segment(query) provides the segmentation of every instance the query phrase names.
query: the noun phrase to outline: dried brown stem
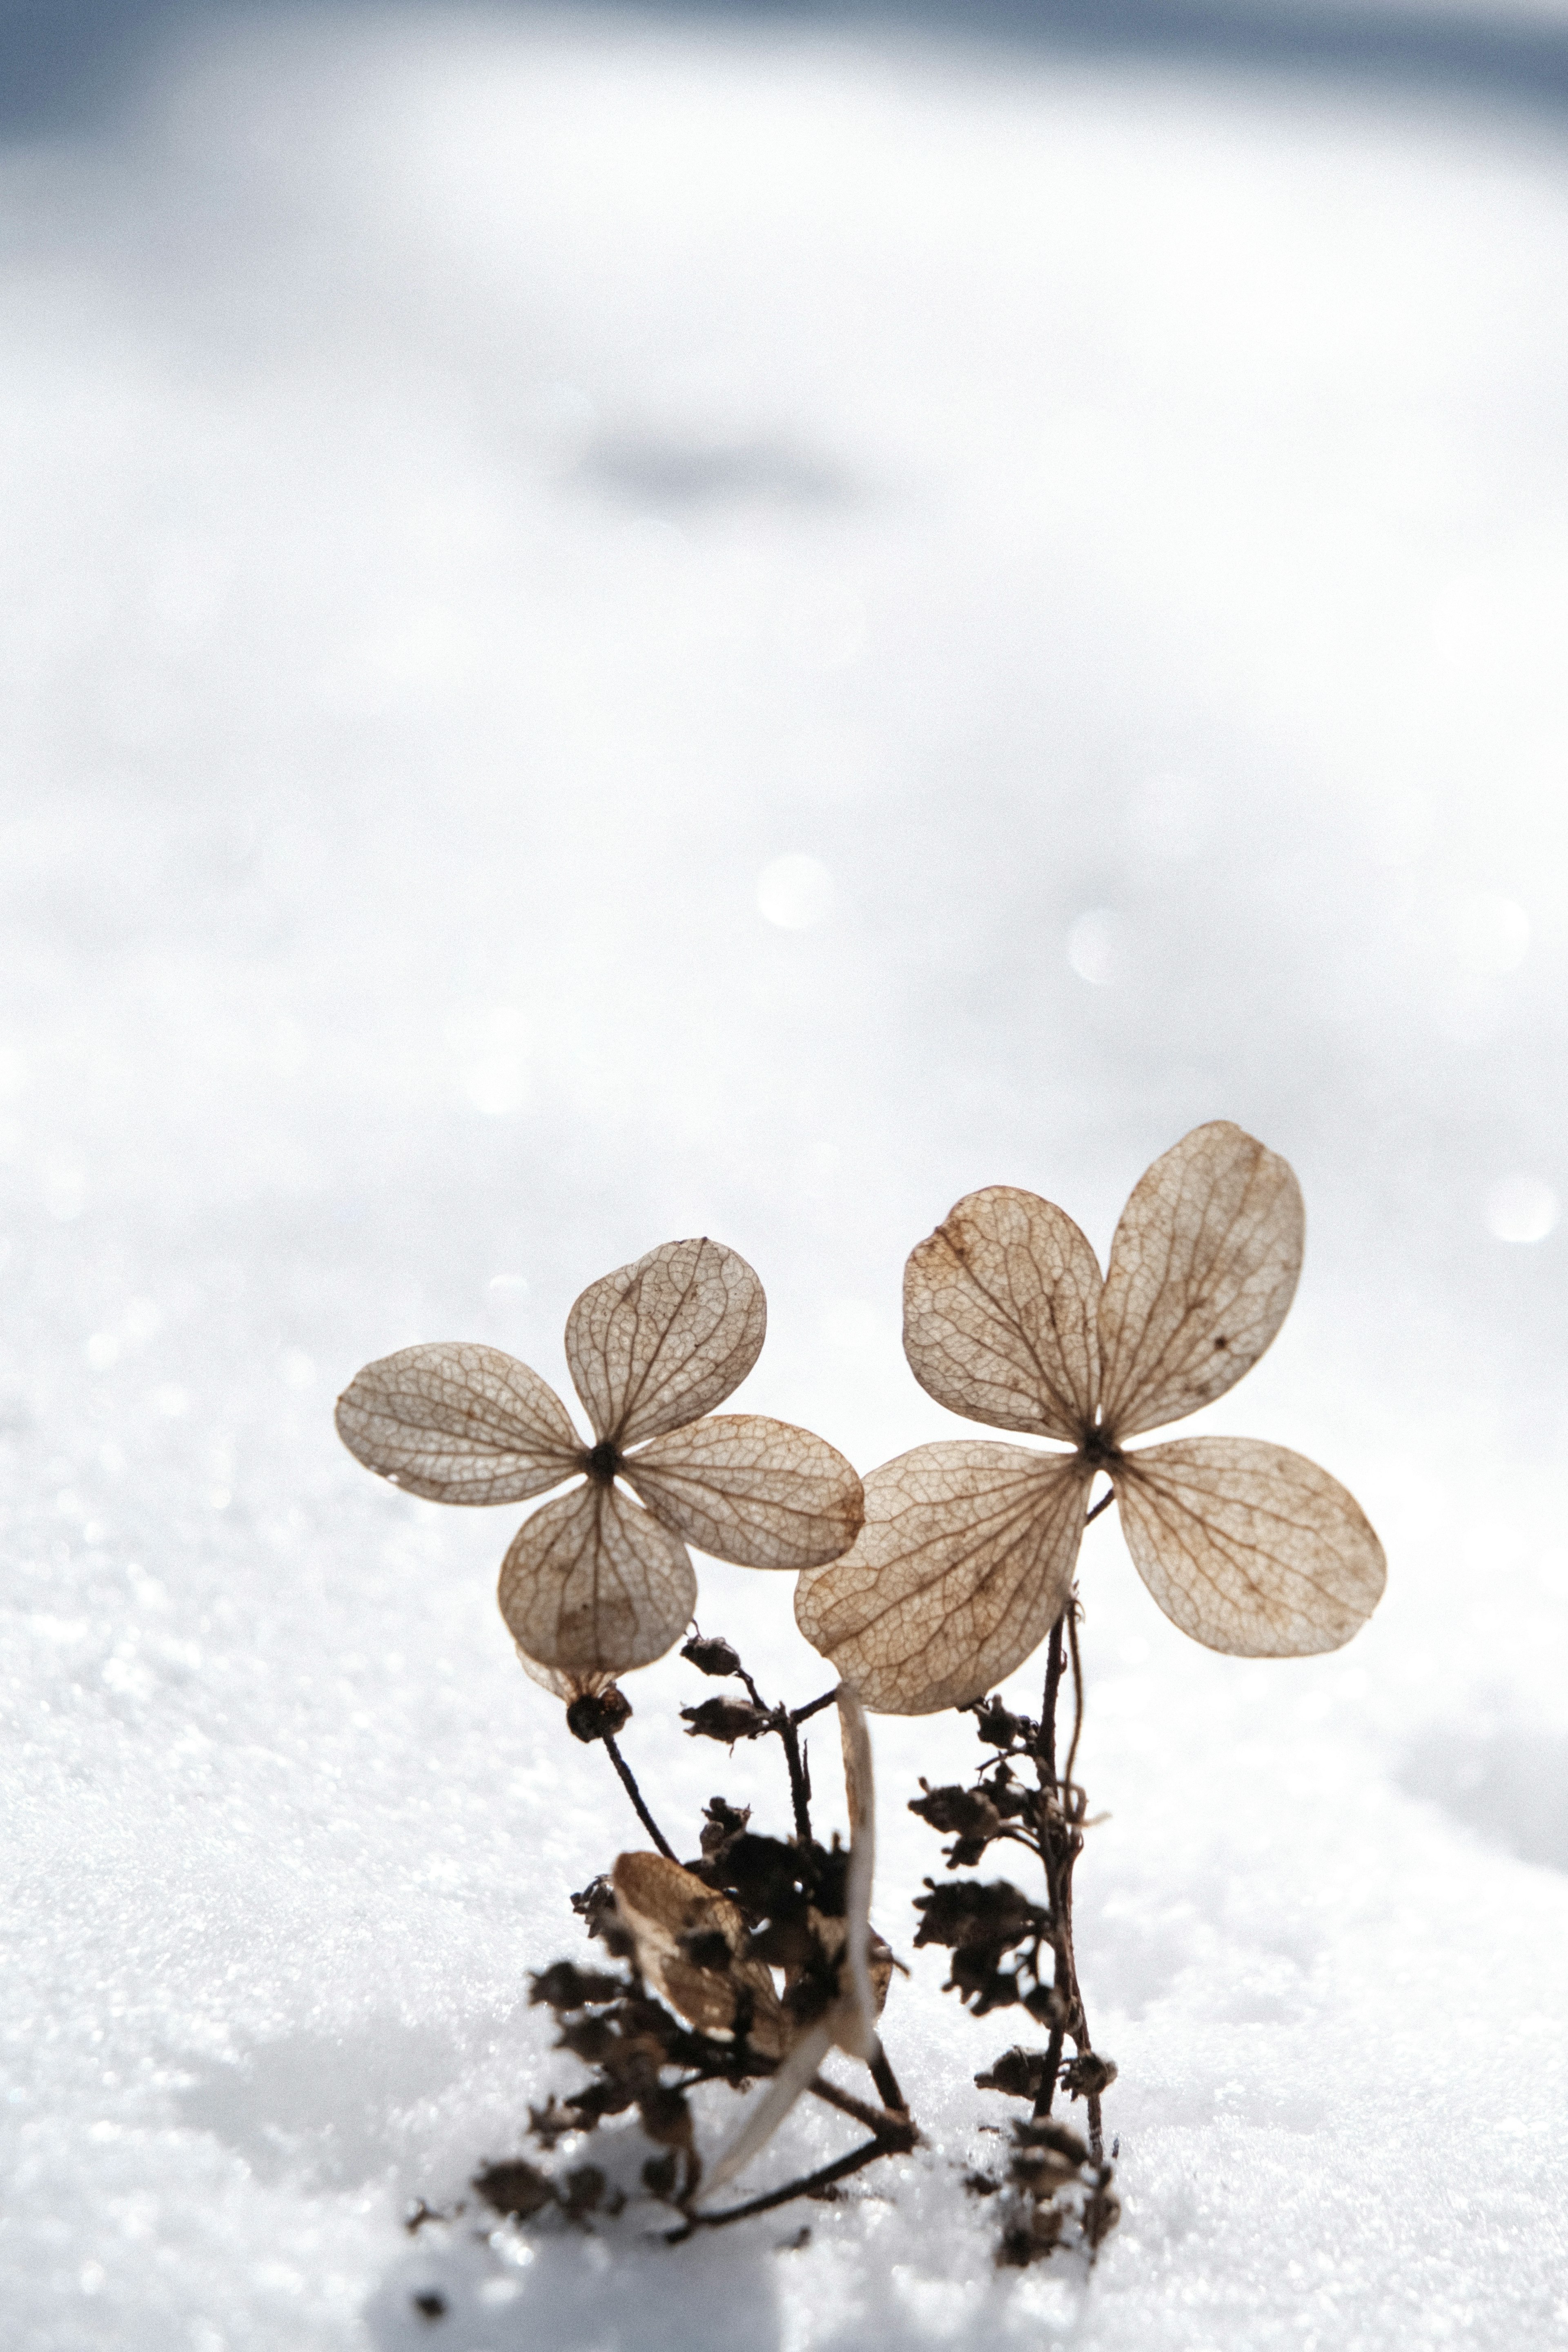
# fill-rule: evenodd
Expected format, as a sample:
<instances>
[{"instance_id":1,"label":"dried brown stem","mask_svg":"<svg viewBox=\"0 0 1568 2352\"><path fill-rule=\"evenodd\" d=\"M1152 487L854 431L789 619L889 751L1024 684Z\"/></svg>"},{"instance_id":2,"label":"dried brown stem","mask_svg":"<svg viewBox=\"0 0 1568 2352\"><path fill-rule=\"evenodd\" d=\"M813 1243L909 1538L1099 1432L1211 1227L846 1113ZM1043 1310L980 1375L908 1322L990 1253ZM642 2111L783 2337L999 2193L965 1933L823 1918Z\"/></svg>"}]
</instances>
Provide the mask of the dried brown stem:
<instances>
[{"instance_id":1,"label":"dried brown stem","mask_svg":"<svg viewBox=\"0 0 1568 2352\"><path fill-rule=\"evenodd\" d=\"M886 2138L878 2137L868 2141L833 2162L775 2190L720 2211L690 2214L685 2226L666 2233L666 2243L679 2243L699 2229L719 2227L772 2210L798 2197L813 2197L889 2152Z\"/></svg>"},{"instance_id":2,"label":"dried brown stem","mask_svg":"<svg viewBox=\"0 0 1568 2352\"><path fill-rule=\"evenodd\" d=\"M639 1819L661 1854L672 1861L679 1859L654 1820L642 1796L635 1778L620 1752L613 1737L605 1733L603 1742L624 1785Z\"/></svg>"}]
</instances>

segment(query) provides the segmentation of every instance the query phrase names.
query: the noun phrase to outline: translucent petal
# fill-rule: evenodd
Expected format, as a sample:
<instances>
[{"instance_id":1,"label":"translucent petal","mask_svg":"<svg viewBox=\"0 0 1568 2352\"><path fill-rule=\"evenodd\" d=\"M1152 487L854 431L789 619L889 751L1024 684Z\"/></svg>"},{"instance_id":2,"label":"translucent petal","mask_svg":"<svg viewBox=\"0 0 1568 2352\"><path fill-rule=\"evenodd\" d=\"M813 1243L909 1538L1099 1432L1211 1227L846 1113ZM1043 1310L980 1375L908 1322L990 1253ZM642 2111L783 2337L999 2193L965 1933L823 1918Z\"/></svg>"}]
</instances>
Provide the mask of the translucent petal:
<instances>
[{"instance_id":1,"label":"translucent petal","mask_svg":"<svg viewBox=\"0 0 1568 2352\"><path fill-rule=\"evenodd\" d=\"M1102 1421L1117 1441L1191 1413L1228 1390L1261 1357L1279 1329L1295 1292L1302 1257L1304 1214L1299 1183L1288 1163L1231 1123L1218 1120L1194 1130L1150 1168L1134 1189L1117 1228L1100 1309Z\"/></svg>"},{"instance_id":2,"label":"translucent petal","mask_svg":"<svg viewBox=\"0 0 1568 2352\"><path fill-rule=\"evenodd\" d=\"M569 1672L542 1664L529 1656L520 1644L514 1644L519 1663L530 1679L557 1698L569 1705L579 1697L600 1695L614 1685L616 1675L610 1670L581 1670Z\"/></svg>"},{"instance_id":3,"label":"translucent petal","mask_svg":"<svg viewBox=\"0 0 1568 2352\"><path fill-rule=\"evenodd\" d=\"M344 1444L364 1465L414 1495L446 1503L485 1506L525 1499L558 1484L581 1466L584 1444L553 1391L527 1366L489 1346L457 1342L414 1346L363 1367L338 1401L335 1423Z\"/></svg>"},{"instance_id":4,"label":"translucent petal","mask_svg":"<svg viewBox=\"0 0 1568 2352\"><path fill-rule=\"evenodd\" d=\"M576 1301L568 1318L564 1343L571 1374L597 1436L624 1448L679 1426L711 1411L740 1384L755 1362L765 1336L765 1298L756 1274L738 1254L705 1237L664 1244L593 1285Z\"/></svg>"},{"instance_id":5,"label":"translucent petal","mask_svg":"<svg viewBox=\"0 0 1568 2352\"><path fill-rule=\"evenodd\" d=\"M923 1388L951 1410L990 1425L1075 1441L1093 1422L1099 1385L1098 1309L1102 1280L1094 1253L1081 1232L1060 1209L1027 1192L998 1185L965 1196L907 1261L904 1284L904 1346L911 1368Z\"/></svg>"},{"instance_id":6,"label":"translucent petal","mask_svg":"<svg viewBox=\"0 0 1568 2352\"><path fill-rule=\"evenodd\" d=\"M841 1985L841 1998L835 2011L835 2040L840 2048L870 2064L879 2053L876 2024L881 2005L873 1990L870 1970L870 1902L875 1866L875 1795L869 1729L861 1702L852 1685L841 1685L837 1696L851 1833L850 1856L846 1883L846 1928L848 1982Z\"/></svg>"},{"instance_id":7,"label":"translucent petal","mask_svg":"<svg viewBox=\"0 0 1568 2352\"><path fill-rule=\"evenodd\" d=\"M860 1480L848 1461L820 1437L789 1423L759 1415L708 1416L660 1437L623 1462L622 1475L657 1517L697 1548L714 1558L758 1568L796 1570L827 1561L847 1549L861 1526L864 1508Z\"/></svg>"},{"instance_id":8,"label":"translucent petal","mask_svg":"<svg viewBox=\"0 0 1568 2352\"><path fill-rule=\"evenodd\" d=\"M773 2135L809 2084L833 2043L833 2023L826 2017L811 2026L791 2048L782 2066L754 2100L710 2168L703 2189L704 2197L710 2197L743 2168Z\"/></svg>"},{"instance_id":9,"label":"translucent petal","mask_svg":"<svg viewBox=\"0 0 1568 2352\"><path fill-rule=\"evenodd\" d=\"M660 1657L690 1621L697 1597L697 1580L684 1546L614 1485L590 1481L541 1507L520 1529L502 1563L498 1598L503 1617L518 1645L538 1664L571 1673L622 1672Z\"/></svg>"},{"instance_id":10,"label":"translucent petal","mask_svg":"<svg viewBox=\"0 0 1568 2352\"><path fill-rule=\"evenodd\" d=\"M1361 1628L1384 1591L1386 1563L1376 1536L1349 1491L1314 1464L1281 1447L1247 1439L1205 1437L1140 1449L1124 1456L1114 1475L1122 1525L1132 1559L1163 1612L1184 1632L1212 1649L1237 1656L1310 1655L1340 1647Z\"/></svg>"},{"instance_id":11,"label":"translucent petal","mask_svg":"<svg viewBox=\"0 0 1568 2352\"><path fill-rule=\"evenodd\" d=\"M748 2040L763 2054L777 2057L785 2046L788 2027L768 1967L742 1957L749 1937L745 1920L736 1906L678 1864L656 1853L642 1852L619 1855L612 1877L618 1913L634 1937L638 1969L656 1994L702 2032L728 2037L734 2030L739 2011L749 2011ZM689 1939L721 1934L731 1955L726 1968L700 1967L689 1957Z\"/></svg>"},{"instance_id":12,"label":"translucent petal","mask_svg":"<svg viewBox=\"0 0 1568 2352\"><path fill-rule=\"evenodd\" d=\"M1044 1454L981 1440L924 1445L873 1471L865 1482L867 1523L851 1550L838 1560L801 1576L795 1609L801 1630L875 1712L918 1715L963 1704L989 1690L1025 1660L1049 1631L1070 1589L1093 1472L1079 1456Z\"/></svg>"}]
</instances>

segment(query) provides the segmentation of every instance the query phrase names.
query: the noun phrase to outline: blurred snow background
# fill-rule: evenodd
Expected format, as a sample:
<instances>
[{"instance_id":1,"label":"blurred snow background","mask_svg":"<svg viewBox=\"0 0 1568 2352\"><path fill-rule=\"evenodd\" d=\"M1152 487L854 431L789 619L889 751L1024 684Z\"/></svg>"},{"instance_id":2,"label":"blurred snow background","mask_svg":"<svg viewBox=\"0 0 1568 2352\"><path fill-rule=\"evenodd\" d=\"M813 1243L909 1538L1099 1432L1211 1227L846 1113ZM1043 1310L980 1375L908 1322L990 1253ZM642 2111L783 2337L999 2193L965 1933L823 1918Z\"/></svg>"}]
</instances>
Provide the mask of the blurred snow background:
<instances>
[{"instance_id":1,"label":"blurred snow background","mask_svg":"<svg viewBox=\"0 0 1568 2352\"><path fill-rule=\"evenodd\" d=\"M6 1771L5 2336L26 2352L289 2352L1078 2344L1125 2352L1537 2346L1562 2339L1568 1869L1563 1086L1568 853L1568 40L1560 9L1355 12L927 11L904 18L325 6L255 14L11 13L0 187L5 317L0 1390ZM771 1342L742 1401L818 1426L865 1466L954 1425L914 1387L897 1344L901 1258L966 1188L1007 1180L1063 1202L1100 1246L1148 1160L1210 1116L1235 1117L1295 1161L1310 1203L1308 1275L1275 1353L1205 1421L1312 1454L1355 1488L1390 1550L1389 1599L1352 1651L1282 1666L1211 1659L1159 1618L1106 1521L1085 1548L1091 1795L1111 1814L1084 1860L1081 1958L1099 2042L1116 2056L1126 2221L1095 2275L991 2273L988 2221L954 2186L1007 2020L967 2021L924 1954L889 2021L894 2060L943 2149L879 2197L758 2223L681 2253L564 2240L523 2256L399 2235L399 2211L508 2151L552 2068L522 1971L578 1946L564 1897L628 1835L606 1768L515 1669L491 1597L515 1512L447 1514L375 1486L335 1444L331 1400L359 1362L420 1337L485 1336L561 1379L560 1327L579 1287L662 1238L709 1230L746 1252L770 1290ZM687 1849L703 1798L776 1795L765 1766L672 1735L689 1669L640 1676L626 1745ZM970 1747L943 1722L882 1726L882 1925L900 1945L938 1842L901 1811L917 1770L953 1778ZM787 1581L707 1567L702 1612L797 1699L825 1685L790 1622ZM837 2126L803 2118L755 2175L838 2147Z\"/></svg>"}]
</instances>

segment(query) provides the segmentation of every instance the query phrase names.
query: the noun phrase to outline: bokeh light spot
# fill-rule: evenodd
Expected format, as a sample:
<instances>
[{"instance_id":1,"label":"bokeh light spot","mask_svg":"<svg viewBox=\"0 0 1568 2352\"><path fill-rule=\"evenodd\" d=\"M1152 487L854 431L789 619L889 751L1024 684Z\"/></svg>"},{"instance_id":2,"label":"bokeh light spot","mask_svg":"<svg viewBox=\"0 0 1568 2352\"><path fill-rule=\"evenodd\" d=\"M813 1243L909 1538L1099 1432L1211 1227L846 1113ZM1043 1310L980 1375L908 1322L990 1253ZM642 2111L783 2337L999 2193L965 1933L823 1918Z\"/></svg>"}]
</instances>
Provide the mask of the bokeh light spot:
<instances>
[{"instance_id":1,"label":"bokeh light spot","mask_svg":"<svg viewBox=\"0 0 1568 2352\"><path fill-rule=\"evenodd\" d=\"M1514 1175L1494 1185L1486 1198L1486 1223L1495 1238L1512 1244L1534 1244L1545 1238L1557 1225L1561 1206L1554 1190L1543 1181L1531 1175Z\"/></svg>"},{"instance_id":2,"label":"bokeh light spot","mask_svg":"<svg viewBox=\"0 0 1568 2352\"><path fill-rule=\"evenodd\" d=\"M757 879L756 898L759 910L767 921L784 929L805 929L821 924L831 911L835 895L833 877L819 860L803 854L788 854L765 866Z\"/></svg>"},{"instance_id":3,"label":"bokeh light spot","mask_svg":"<svg viewBox=\"0 0 1568 2352\"><path fill-rule=\"evenodd\" d=\"M1124 966L1124 928L1120 918L1111 910L1098 908L1086 911L1076 919L1068 931L1066 949L1068 963L1079 978L1096 986L1109 986L1121 976Z\"/></svg>"},{"instance_id":4,"label":"bokeh light spot","mask_svg":"<svg viewBox=\"0 0 1568 2352\"><path fill-rule=\"evenodd\" d=\"M1519 969L1530 949L1531 928L1529 916L1518 903L1498 893L1482 891L1462 900L1456 918L1456 946L1464 968L1480 976L1500 977Z\"/></svg>"}]
</instances>

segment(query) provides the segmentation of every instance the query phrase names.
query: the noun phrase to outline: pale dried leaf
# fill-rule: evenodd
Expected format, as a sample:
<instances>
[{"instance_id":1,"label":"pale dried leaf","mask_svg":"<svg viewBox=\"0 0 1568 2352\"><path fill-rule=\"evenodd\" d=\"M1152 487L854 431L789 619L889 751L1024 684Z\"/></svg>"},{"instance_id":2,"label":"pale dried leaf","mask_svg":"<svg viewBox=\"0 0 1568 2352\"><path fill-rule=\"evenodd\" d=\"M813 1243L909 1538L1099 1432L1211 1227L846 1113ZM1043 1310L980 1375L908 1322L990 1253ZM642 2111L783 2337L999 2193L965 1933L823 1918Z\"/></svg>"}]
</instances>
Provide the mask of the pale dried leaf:
<instances>
[{"instance_id":1,"label":"pale dried leaf","mask_svg":"<svg viewBox=\"0 0 1568 2352\"><path fill-rule=\"evenodd\" d=\"M1150 1168L1134 1189L1117 1228L1100 1309L1102 1422L1115 1442L1183 1417L1223 1394L1258 1360L1278 1332L1296 1290L1303 1248L1304 1213L1300 1187L1289 1163L1228 1121L1215 1121L1194 1129Z\"/></svg>"},{"instance_id":2,"label":"pale dried leaf","mask_svg":"<svg viewBox=\"0 0 1568 2352\"><path fill-rule=\"evenodd\" d=\"M722 2188L755 2156L773 2136L813 2079L833 2042L833 2027L828 2018L818 2021L792 2047L782 2066L755 2098L737 2129L710 2168L704 2185L705 2199Z\"/></svg>"},{"instance_id":3,"label":"pale dried leaf","mask_svg":"<svg viewBox=\"0 0 1568 2352\"><path fill-rule=\"evenodd\" d=\"M568 1319L564 1343L571 1374L597 1436L624 1449L709 1413L740 1384L757 1360L765 1334L765 1298L756 1274L738 1254L708 1238L666 1244L591 1286L574 1303Z\"/></svg>"},{"instance_id":4,"label":"pale dried leaf","mask_svg":"<svg viewBox=\"0 0 1568 2352\"><path fill-rule=\"evenodd\" d=\"M1123 1530L1134 1561L1161 1609L1179 1628L1215 1651L1247 1656L1306 1655L1339 1648L1360 1629L1383 1594L1385 1559L1377 1537L1349 1491L1314 1464L1288 1450L1255 1440L1205 1437L1140 1449L1126 1455L1114 1476Z\"/></svg>"},{"instance_id":5,"label":"pale dried leaf","mask_svg":"<svg viewBox=\"0 0 1568 2352\"><path fill-rule=\"evenodd\" d=\"M746 2039L764 2056L780 2057L787 2044L788 2026L768 1967L743 1957L749 1933L738 1906L676 1863L654 1853L637 1852L618 1856L612 1877L618 1914L634 1938L638 1969L656 1994L700 2032L726 2039L732 2033L740 2003L749 1997L751 2015ZM688 1956L690 1938L721 1934L731 1956L727 1969L700 1967Z\"/></svg>"},{"instance_id":6,"label":"pale dried leaf","mask_svg":"<svg viewBox=\"0 0 1568 2352\"><path fill-rule=\"evenodd\" d=\"M555 1486L581 1466L584 1444L553 1391L532 1370L495 1348L454 1341L410 1347L363 1367L337 1402L336 1425L344 1444L362 1464L412 1494L440 1502L479 1506L522 1500Z\"/></svg>"},{"instance_id":7,"label":"pale dried leaf","mask_svg":"<svg viewBox=\"0 0 1568 2352\"><path fill-rule=\"evenodd\" d=\"M851 1836L850 1855L846 1882L846 1942L849 1980L837 2007L835 2038L839 2047L870 2064L879 2050L875 2024L880 2009L871 1982L869 1911L875 1864L875 1792L869 1728L858 1696L849 1684L841 1684L837 1694Z\"/></svg>"},{"instance_id":8,"label":"pale dried leaf","mask_svg":"<svg viewBox=\"0 0 1568 2352\"><path fill-rule=\"evenodd\" d=\"M954 1441L922 1446L873 1471L865 1482L867 1522L853 1549L839 1560L801 1576L795 1610L802 1631L876 1713L922 1714L966 1703L998 1684L1030 1654L1057 1618L1070 1589L1093 1472L1078 1455L1046 1454L984 1441Z\"/></svg>"},{"instance_id":9,"label":"pale dried leaf","mask_svg":"<svg viewBox=\"0 0 1568 2352\"><path fill-rule=\"evenodd\" d=\"M521 1528L502 1563L498 1598L503 1617L518 1645L538 1664L569 1672L620 1672L651 1662L671 1647L693 1615L698 1582L684 1546L614 1485L590 1481L540 1508Z\"/></svg>"},{"instance_id":10,"label":"pale dried leaf","mask_svg":"<svg viewBox=\"0 0 1568 2352\"><path fill-rule=\"evenodd\" d=\"M950 1410L989 1425L1076 1441L1093 1423L1099 1386L1098 1309L1102 1279L1092 1248L1072 1220L1050 1202L1019 1189L998 1185L966 1195L907 1261L904 1283L904 1347L911 1369L926 1391Z\"/></svg>"},{"instance_id":11,"label":"pale dried leaf","mask_svg":"<svg viewBox=\"0 0 1568 2352\"><path fill-rule=\"evenodd\" d=\"M709 1416L668 1433L625 1459L621 1473L659 1520L709 1556L752 1567L795 1570L835 1559L850 1546L864 1518L861 1484L850 1463L823 1439L791 1424L761 1415Z\"/></svg>"}]
</instances>

